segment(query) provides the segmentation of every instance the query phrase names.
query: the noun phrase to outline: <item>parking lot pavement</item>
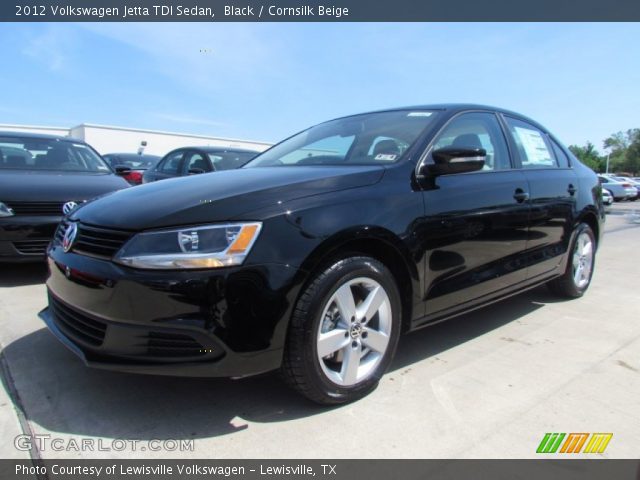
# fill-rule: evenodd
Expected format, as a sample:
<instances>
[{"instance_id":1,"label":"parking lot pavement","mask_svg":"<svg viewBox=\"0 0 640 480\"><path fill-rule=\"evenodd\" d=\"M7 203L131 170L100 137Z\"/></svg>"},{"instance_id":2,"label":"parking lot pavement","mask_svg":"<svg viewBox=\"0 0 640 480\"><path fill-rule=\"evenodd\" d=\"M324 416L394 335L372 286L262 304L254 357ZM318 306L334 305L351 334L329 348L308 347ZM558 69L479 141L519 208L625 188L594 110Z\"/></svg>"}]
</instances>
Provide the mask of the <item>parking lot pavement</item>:
<instances>
[{"instance_id":1,"label":"parking lot pavement","mask_svg":"<svg viewBox=\"0 0 640 480\"><path fill-rule=\"evenodd\" d=\"M535 450L546 432L613 432L613 437L603 456L611 458L639 458L640 452L640 324L637 317L638 301L637 245L640 241L640 225L631 223L625 215L609 215L604 241L598 255L593 283L585 298L559 302L542 288L404 337L392 368L372 395L356 403L338 408L318 408L284 387L276 377L269 375L242 380L169 378L121 374L87 369L45 329L35 314L45 305L44 269L37 266L3 266L0 275L0 340L11 377L5 379L5 390L17 390L11 403L5 391L0 392L0 425L4 434L0 446L0 458L24 458L26 454L13 448L13 436L24 430L59 439L56 450L45 444L37 453L43 458L118 457L279 458L473 458L536 457ZM193 451L149 451L149 447L175 448L173 442L145 444L147 440L193 440ZM72 439L100 439L92 451L77 452ZM20 425L15 412L21 408L27 420Z\"/></svg>"}]
</instances>

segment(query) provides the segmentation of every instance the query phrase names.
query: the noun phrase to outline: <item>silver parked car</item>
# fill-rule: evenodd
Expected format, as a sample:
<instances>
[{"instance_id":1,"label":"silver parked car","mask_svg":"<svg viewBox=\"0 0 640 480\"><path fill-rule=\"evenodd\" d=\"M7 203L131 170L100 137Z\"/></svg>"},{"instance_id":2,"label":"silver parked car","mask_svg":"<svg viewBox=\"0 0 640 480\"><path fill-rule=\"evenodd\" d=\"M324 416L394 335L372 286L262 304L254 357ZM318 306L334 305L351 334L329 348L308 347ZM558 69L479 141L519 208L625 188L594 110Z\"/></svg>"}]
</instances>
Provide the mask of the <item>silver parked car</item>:
<instances>
[{"instance_id":1,"label":"silver parked car","mask_svg":"<svg viewBox=\"0 0 640 480\"><path fill-rule=\"evenodd\" d=\"M624 183L630 183L632 187L636 188L636 195L635 197L630 199L630 200L634 201L638 199L640 196L640 181L638 181L634 179L629 177L619 176L613 176L614 179Z\"/></svg>"},{"instance_id":2,"label":"silver parked car","mask_svg":"<svg viewBox=\"0 0 640 480\"><path fill-rule=\"evenodd\" d=\"M599 181L604 189L608 190L613 196L615 201L619 201L631 199L635 199L638 193L636 188L632 186L630 182L623 182L616 180L614 176L598 175Z\"/></svg>"}]
</instances>

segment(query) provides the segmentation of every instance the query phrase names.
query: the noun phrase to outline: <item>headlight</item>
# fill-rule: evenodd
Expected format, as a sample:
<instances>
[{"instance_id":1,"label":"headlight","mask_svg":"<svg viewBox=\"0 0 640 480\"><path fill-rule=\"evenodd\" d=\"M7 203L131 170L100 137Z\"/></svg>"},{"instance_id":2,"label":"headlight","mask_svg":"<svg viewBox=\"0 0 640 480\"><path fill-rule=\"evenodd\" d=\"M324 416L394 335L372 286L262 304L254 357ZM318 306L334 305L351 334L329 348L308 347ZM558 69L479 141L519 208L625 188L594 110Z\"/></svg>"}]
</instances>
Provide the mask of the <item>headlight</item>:
<instances>
[{"instance_id":1,"label":"headlight","mask_svg":"<svg viewBox=\"0 0 640 480\"><path fill-rule=\"evenodd\" d=\"M236 223L222 225L189 227L184 228L140 233L136 235L124 245L114 258L115 262L132 267L152 269L215 268L242 264L252 247L259 234L262 224L258 222Z\"/></svg>"},{"instance_id":2,"label":"headlight","mask_svg":"<svg viewBox=\"0 0 640 480\"><path fill-rule=\"evenodd\" d=\"M0 202L0 217L6 217L13 216L14 214L13 210L6 205L4 203Z\"/></svg>"}]
</instances>

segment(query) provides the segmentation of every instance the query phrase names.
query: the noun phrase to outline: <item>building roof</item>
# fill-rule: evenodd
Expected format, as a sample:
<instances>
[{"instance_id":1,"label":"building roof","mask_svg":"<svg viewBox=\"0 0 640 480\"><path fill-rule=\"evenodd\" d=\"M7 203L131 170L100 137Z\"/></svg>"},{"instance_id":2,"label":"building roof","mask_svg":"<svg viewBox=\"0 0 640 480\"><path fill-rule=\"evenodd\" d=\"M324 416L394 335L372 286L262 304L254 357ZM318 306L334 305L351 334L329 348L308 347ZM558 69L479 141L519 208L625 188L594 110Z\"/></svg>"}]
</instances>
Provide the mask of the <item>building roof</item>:
<instances>
[{"instance_id":1,"label":"building roof","mask_svg":"<svg viewBox=\"0 0 640 480\"><path fill-rule=\"evenodd\" d=\"M238 142L262 144L269 146L273 144L272 142L248 140L249 139L242 139L221 137L196 134L179 132L173 132L158 130L143 129L139 128L105 125L88 123L83 123L71 128L70 130L81 128L94 128L114 130L135 132L155 134L174 136L187 137L210 140L217 140L227 142Z\"/></svg>"}]
</instances>

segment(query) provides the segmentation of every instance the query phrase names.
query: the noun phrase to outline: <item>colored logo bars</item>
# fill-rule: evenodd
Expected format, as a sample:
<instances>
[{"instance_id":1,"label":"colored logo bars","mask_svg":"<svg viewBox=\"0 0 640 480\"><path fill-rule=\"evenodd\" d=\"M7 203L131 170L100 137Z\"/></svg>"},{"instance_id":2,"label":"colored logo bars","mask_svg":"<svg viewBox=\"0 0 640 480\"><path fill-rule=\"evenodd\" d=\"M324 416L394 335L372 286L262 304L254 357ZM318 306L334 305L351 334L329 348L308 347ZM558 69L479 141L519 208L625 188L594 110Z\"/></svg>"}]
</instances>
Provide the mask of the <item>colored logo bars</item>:
<instances>
[{"instance_id":1,"label":"colored logo bars","mask_svg":"<svg viewBox=\"0 0 640 480\"><path fill-rule=\"evenodd\" d=\"M536 453L550 454L557 453L603 453L611 440L613 433L568 433L546 433L538 447Z\"/></svg>"}]
</instances>

